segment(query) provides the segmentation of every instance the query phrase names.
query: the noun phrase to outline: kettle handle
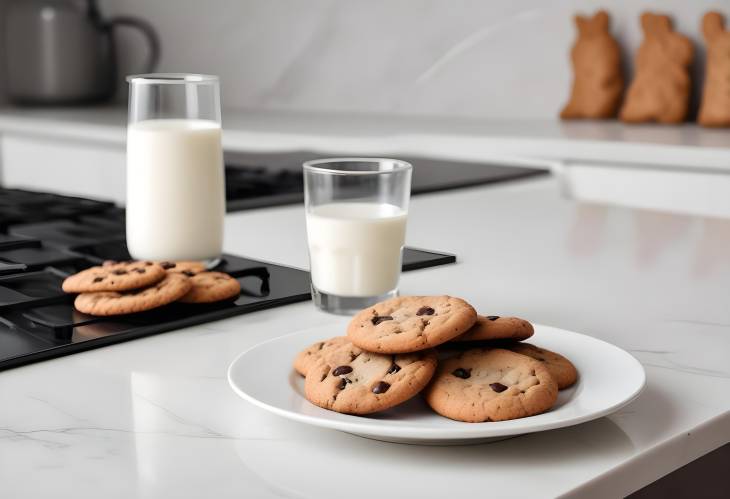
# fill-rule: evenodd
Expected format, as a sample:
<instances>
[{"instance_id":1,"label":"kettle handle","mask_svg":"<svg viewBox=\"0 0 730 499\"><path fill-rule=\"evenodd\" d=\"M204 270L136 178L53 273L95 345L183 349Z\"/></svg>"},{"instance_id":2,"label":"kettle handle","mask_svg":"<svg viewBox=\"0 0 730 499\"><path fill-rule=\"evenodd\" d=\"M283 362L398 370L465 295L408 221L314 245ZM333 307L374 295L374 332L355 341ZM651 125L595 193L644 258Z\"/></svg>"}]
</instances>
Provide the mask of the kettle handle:
<instances>
[{"instance_id":1,"label":"kettle handle","mask_svg":"<svg viewBox=\"0 0 730 499\"><path fill-rule=\"evenodd\" d=\"M144 72L149 73L153 72L159 61L160 53L160 43L159 38L152 25L141 19L135 17L125 16L118 16L107 21L106 25L112 32L116 27L123 26L133 27L141 31L147 40L149 48L149 54L145 66Z\"/></svg>"}]
</instances>

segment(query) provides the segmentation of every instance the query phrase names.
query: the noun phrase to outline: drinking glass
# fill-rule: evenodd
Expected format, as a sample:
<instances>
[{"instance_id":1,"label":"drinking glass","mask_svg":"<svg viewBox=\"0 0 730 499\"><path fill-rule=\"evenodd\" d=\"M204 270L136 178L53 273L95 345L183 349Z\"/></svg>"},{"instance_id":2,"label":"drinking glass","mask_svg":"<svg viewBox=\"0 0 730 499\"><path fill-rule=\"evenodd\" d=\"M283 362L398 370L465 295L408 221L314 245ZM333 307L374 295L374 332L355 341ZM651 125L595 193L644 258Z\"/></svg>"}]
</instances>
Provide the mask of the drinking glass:
<instances>
[{"instance_id":1,"label":"drinking glass","mask_svg":"<svg viewBox=\"0 0 730 499\"><path fill-rule=\"evenodd\" d=\"M221 142L221 117L218 77L209 75L160 73L129 76L130 94L127 139L127 181L126 226L128 250L133 258L145 260L200 260L211 266L219 260L222 250L225 197L223 157Z\"/></svg>"},{"instance_id":2,"label":"drinking glass","mask_svg":"<svg viewBox=\"0 0 730 499\"><path fill-rule=\"evenodd\" d=\"M397 295L410 194L412 166L406 162L394 159L376 158L335 158L304 162L305 209L312 285L312 297L316 306L331 313L348 314Z\"/></svg>"}]
</instances>

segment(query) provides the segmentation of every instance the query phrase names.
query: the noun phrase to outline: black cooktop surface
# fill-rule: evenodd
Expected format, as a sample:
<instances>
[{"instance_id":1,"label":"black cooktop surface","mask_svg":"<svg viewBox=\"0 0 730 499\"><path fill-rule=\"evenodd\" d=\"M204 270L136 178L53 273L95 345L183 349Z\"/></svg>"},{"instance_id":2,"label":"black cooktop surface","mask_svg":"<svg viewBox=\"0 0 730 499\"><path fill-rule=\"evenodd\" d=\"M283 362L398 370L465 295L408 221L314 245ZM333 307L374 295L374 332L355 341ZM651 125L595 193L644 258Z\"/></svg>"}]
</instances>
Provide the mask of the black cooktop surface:
<instances>
[{"instance_id":1,"label":"black cooktop surface","mask_svg":"<svg viewBox=\"0 0 730 499\"><path fill-rule=\"evenodd\" d=\"M303 270L226 254L217 270L229 273L239 281L242 291L238 299L232 302L204 305L187 305L176 303L147 312L115 317L94 317L76 311L72 305L73 297L62 292L61 283L66 276L107 260L129 260L124 237L124 211L110 203L80 198L21 190L0 188L0 370L36 361L237 315L310 299L310 274ZM404 271L455 262L455 257L451 255L407 248L404 254Z\"/></svg>"},{"instance_id":2,"label":"black cooktop surface","mask_svg":"<svg viewBox=\"0 0 730 499\"><path fill-rule=\"evenodd\" d=\"M291 152L241 153L226 153L226 183L228 210L233 211L244 209L303 202L303 187L302 162L314 159L339 156L330 152L292 151ZM396 155L397 158L410 162L413 166L412 185L412 194L417 195L434 192L514 180L549 173L545 170L520 167L497 165L493 163L461 161ZM347 154L352 158L358 155Z\"/></svg>"}]
</instances>

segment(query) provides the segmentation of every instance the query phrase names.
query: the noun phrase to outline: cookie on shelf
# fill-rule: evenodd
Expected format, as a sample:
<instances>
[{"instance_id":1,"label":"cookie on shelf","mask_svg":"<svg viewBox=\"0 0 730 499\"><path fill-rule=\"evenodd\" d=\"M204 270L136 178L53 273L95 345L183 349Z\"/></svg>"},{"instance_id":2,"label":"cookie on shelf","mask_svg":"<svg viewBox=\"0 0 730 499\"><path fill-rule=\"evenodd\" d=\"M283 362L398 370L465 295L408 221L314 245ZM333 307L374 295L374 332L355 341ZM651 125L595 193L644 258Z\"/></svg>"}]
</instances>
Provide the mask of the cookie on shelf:
<instances>
[{"instance_id":1,"label":"cookie on shelf","mask_svg":"<svg viewBox=\"0 0 730 499\"><path fill-rule=\"evenodd\" d=\"M669 16L644 12L641 17L641 24L644 35L644 39L638 50L635 60L635 76L629 87L627 94L619 115L620 119L627 123L655 122L664 123L679 123L685 120L688 113L691 83L689 71L694 55L692 43L687 37L674 31Z\"/></svg>"},{"instance_id":2,"label":"cookie on shelf","mask_svg":"<svg viewBox=\"0 0 730 499\"><path fill-rule=\"evenodd\" d=\"M701 102L698 118L698 123L703 126L710 127L730 127L730 31L725 30L725 18L718 12L713 11L705 14L702 21L702 32L707 48L705 76Z\"/></svg>"},{"instance_id":3,"label":"cookie on shelf","mask_svg":"<svg viewBox=\"0 0 730 499\"><path fill-rule=\"evenodd\" d=\"M603 119L615 117L618 111L624 84L621 63L620 48L615 38L611 35L609 27L610 17L606 11L600 10L593 17L575 16L575 23L578 30L578 37L571 51L571 59L574 75L570 98L560 114L561 119Z\"/></svg>"}]
</instances>

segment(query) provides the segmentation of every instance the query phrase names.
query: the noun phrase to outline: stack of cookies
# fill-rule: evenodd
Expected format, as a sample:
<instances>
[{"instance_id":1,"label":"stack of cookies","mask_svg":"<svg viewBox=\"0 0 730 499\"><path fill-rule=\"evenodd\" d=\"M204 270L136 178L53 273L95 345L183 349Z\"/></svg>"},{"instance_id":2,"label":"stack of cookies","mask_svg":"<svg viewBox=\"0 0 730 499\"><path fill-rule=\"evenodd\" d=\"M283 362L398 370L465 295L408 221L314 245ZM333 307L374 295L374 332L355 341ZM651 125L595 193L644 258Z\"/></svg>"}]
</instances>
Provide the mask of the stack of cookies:
<instances>
[{"instance_id":1,"label":"stack of cookies","mask_svg":"<svg viewBox=\"0 0 730 499\"><path fill-rule=\"evenodd\" d=\"M354 316L347 329L347 335L315 343L297 355L293 368L305 378L305 396L313 404L337 412L362 415L389 409L421 393L433 411L451 419L468 422L501 421L535 415L549 410L557 400L558 390L572 386L577 381L577 371L571 362L559 354L522 342L534 334L530 322L515 317L481 316L464 300L448 296L409 296L390 299L363 310Z\"/></svg>"},{"instance_id":2,"label":"stack of cookies","mask_svg":"<svg viewBox=\"0 0 730 499\"><path fill-rule=\"evenodd\" d=\"M128 262L106 262L101 266L91 267L68 277L63 282L62 289L68 293L79 293L74 302L75 309L84 313L99 316L121 315L146 311L177 301L185 303L211 303L236 298L240 292L240 283L226 273L206 271L203 264L199 262L170 262L130 261Z\"/></svg>"}]
</instances>

